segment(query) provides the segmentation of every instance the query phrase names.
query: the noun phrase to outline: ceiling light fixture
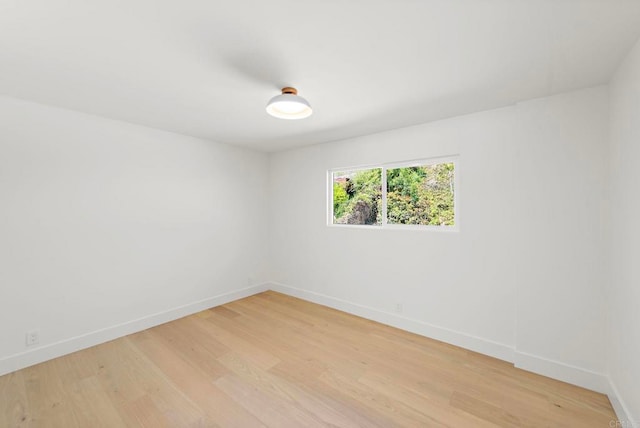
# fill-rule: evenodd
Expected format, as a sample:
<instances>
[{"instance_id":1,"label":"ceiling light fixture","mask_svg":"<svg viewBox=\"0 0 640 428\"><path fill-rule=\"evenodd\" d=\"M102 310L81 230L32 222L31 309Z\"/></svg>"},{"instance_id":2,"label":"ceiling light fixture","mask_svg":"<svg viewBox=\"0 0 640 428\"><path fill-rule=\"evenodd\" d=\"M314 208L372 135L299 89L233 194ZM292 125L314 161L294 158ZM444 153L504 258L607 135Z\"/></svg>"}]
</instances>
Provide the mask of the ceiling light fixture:
<instances>
[{"instance_id":1,"label":"ceiling light fixture","mask_svg":"<svg viewBox=\"0 0 640 428\"><path fill-rule=\"evenodd\" d=\"M266 110L271 116L282 119L302 119L308 117L312 114L312 108L306 99L297 95L297 89L290 87L282 88L282 94L272 98L267 105Z\"/></svg>"}]
</instances>

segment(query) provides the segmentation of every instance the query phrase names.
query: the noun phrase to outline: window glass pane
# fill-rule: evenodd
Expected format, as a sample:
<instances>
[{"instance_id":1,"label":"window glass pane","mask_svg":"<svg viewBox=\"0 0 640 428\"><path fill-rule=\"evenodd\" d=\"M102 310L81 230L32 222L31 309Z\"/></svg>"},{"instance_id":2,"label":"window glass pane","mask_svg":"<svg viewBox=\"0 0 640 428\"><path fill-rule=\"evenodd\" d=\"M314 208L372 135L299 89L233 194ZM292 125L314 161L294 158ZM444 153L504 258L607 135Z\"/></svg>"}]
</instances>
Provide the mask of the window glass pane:
<instances>
[{"instance_id":1,"label":"window glass pane","mask_svg":"<svg viewBox=\"0 0 640 428\"><path fill-rule=\"evenodd\" d=\"M333 186L333 224L370 225L381 225L381 184L382 168L333 172L332 182Z\"/></svg>"},{"instance_id":2,"label":"window glass pane","mask_svg":"<svg viewBox=\"0 0 640 428\"><path fill-rule=\"evenodd\" d=\"M454 163L442 163L438 164L400 168L387 169L387 223L395 224L454 226Z\"/></svg>"}]
</instances>

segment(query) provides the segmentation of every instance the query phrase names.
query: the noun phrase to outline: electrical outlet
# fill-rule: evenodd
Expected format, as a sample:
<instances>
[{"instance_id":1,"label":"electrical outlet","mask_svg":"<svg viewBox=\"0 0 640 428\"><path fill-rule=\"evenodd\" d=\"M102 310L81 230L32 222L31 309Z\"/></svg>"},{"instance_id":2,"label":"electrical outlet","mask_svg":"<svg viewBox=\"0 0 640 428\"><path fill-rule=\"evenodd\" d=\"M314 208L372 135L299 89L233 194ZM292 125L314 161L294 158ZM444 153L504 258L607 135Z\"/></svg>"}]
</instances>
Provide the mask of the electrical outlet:
<instances>
[{"instance_id":1,"label":"electrical outlet","mask_svg":"<svg viewBox=\"0 0 640 428\"><path fill-rule=\"evenodd\" d=\"M395 309L396 313L401 314L403 313L403 304L401 303L397 303Z\"/></svg>"},{"instance_id":2,"label":"electrical outlet","mask_svg":"<svg viewBox=\"0 0 640 428\"><path fill-rule=\"evenodd\" d=\"M39 343L39 331L40 330L36 329L35 330L31 330L26 333L26 344L27 346L31 346L35 345Z\"/></svg>"}]
</instances>

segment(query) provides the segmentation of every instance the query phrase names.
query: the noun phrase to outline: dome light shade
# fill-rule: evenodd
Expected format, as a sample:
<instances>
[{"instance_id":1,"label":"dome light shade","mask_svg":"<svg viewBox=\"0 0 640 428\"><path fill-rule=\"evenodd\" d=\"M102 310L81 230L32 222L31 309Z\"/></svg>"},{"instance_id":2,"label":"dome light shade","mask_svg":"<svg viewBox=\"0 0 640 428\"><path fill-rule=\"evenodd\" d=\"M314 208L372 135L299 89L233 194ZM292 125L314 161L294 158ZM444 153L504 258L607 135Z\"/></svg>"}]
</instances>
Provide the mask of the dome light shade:
<instances>
[{"instance_id":1,"label":"dome light shade","mask_svg":"<svg viewBox=\"0 0 640 428\"><path fill-rule=\"evenodd\" d=\"M267 105L266 110L271 116L282 119L290 119L288 120L302 119L308 117L312 114L312 108L306 99L297 95L297 90L294 88L286 87L282 89L282 94L272 98Z\"/></svg>"}]
</instances>

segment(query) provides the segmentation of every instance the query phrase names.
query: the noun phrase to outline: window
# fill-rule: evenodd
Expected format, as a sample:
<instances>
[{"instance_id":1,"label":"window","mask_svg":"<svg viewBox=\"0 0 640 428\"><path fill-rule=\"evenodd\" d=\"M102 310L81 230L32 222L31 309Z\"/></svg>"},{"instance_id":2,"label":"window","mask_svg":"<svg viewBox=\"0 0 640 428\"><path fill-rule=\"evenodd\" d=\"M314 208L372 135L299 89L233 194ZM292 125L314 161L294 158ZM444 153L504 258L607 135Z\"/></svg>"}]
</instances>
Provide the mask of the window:
<instances>
[{"instance_id":1,"label":"window","mask_svg":"<svg viewBox=\"0 0 640 428\"><path fill-rule=\"evenodd\" d=\"M345 169L330 171L331 205L330 223L336 225L364 225L388 227L413 226L432 227L450 229L456 227L456 158L440 158L413 162L391 164L359 169Z\"/></svg>"},{"instance_id":2,"label":"window","mask_svg":"<svg viewBox=\"0 0 640 428\"><path fill-rule=\"evenodd\" d=\"M352 170L333 172L333 224L341 224L378 225L382 225L382 169L377 167L372 169Z\"/></svg>"}]
</instances>

